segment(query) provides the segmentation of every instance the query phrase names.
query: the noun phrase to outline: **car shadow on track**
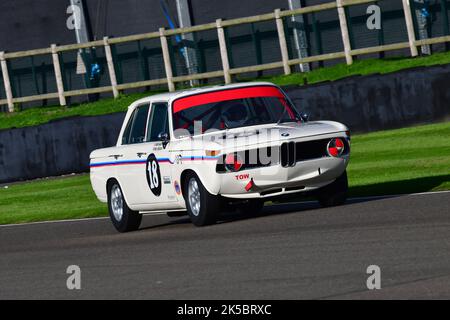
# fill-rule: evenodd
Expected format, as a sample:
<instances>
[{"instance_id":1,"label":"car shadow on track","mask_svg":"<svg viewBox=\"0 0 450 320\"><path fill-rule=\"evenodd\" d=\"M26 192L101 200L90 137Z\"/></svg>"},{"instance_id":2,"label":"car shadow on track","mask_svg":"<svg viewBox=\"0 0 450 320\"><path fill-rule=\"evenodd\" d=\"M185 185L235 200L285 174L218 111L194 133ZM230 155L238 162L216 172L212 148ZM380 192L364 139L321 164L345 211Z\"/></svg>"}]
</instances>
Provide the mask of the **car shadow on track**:
<instances>
[{"instance_id":1,"label":"car shadow on track","mask_svg":"<svg viewBox=\"0 0 450 320\"><path fill-rule=\"evenodd\" d=\"M306 212L312 210L317 210L322 208L317 201L306 201L302 202L296 202L277 204L266 204L263 210L257 213L241 213L237 211L229 211L221 213L218 219L217 225L240 221L260 218L270 216L288 214L296 212ZM176 217L172 217L171 221L163 223L154 223L140 228L141 231L146 230L158 229L168 227L175 227L181 225L191 225L190 217L186 216ZM345 204L343 206L354 203L371 201L372 199L350 200ZM145 220L153 218L151 216L147 216ZM377 198L376 200L381 198Z\"/></svg>"},{"instance_id":2,"label":"car shadow on track","mask_svg":"<svg viewBox=\"0 0 450 320\"><path fill-rule=\"evenodd\" d=\"M383 195L389 194L394 195L427 192L431 191L442 184L450 181L450 174L444 175L423 177L419 178L386 182L361 186L350 186L349 190L351 197L359 197Z\"/></svg>"},{"instance_id":3,"label":"car shadow on track","mask_svg":"<svg viewBox=\"0 0 450 320\"><path fill-rule=\"evenodd\" d=\"M304 201L302 202L295 202L276 204L272 204L266 205L262 211L258 213L250 213L228 212L222 214L220 218L219 224L233 222L237 221L264 217L268 216L288 214L296 212L305 212L313 210L318 210L323 208L318 201ZM387 198L392 196L387 196L385 197L380 197L372 199L353 199L349 200L344 204L339 207L341 207L352 204L356 203L372 201Z\"/></svg>"},{"instance_id":4,"label":"car shadow on track","mask_svg":"<svg viewBox=\"0 0 450 320\"><path fill-rule=\"evenodd\" d=\"M342 206L372 201L379 201L385 199L397 197L413 193L417 193L430 191L444 183L450 181L450 175L441 175L439 176L427 177L405 180L388 182L363 186L350 187L349 191L351 196L350 199ZM305 212L311 210L317 210L322 208L317 201L308 199L302 200L300 197L299 202L290 202L279 204L272 204L266 205L262 211L258 213L247 213L243 214L236 211L221 213L218 224L228 223L241 220L254 219L267 216L276 215L287 214L295 212ZM171 226L182 225L192 223L187 215L182 217L172 218L172 221L165 223L153 225L141 228L141 230L148 230ZM392 195L385 195L387 193Z\"/></svg>"},{"instance_id":5,"label":"car shadow on track","mask_svg":"<svg viewBox=\"0 0 450 320\"><path fill-rule=\"evenodd\" d=\"M349 189L350 198L343 206L354 204L380 200L402 196L414 193L428 192L441 185L446 182L450 181L450 175L435 176L387 182L382 183L351 187ZM310 210L316 210L322 208L317 201L304 201L300 202L278 204L266 206L262 212L257 214L242 214L234 213L223 215L223 219L222 223L230 222L279 214L286 214L294 212L300 212Z\"/></svg>"}]
</instances>

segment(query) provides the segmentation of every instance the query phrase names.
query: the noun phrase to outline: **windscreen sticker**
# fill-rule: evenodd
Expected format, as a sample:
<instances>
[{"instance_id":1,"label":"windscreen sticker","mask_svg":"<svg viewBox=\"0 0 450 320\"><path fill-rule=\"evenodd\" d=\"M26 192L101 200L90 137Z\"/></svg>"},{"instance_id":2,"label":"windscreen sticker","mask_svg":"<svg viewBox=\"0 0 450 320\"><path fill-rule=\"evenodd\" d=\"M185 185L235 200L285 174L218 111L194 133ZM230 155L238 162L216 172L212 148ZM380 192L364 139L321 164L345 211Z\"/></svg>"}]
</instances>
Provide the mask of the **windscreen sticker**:
<instances>
[{"instance_id":1,"label":"windscreen sticker","mask_svg":"<svg viewBox=\"0 0 450 320\"><path fill-rule=\"evenodd\" d=\"M285 97L279 89L275 87L271 86L256 86L254 87L242 88L223 90L206 93L198 94L178 99L173 103L173 112L176 113L189 108L206 104L219 102L224 101L248 98L267 97L274 97L282 99L285 99Z\"/></svg>"},{"instance_id":2,"label":"windscreen sticker","mask_svg":"<svg viewBox=\"0 0 450 320\"><path fill-rule=\"evenodd\" d=\"M178 182L179 181L174 181L174 186L176 194L179 195L181 194L181 188Z\"/></svg>"}]
</instances>

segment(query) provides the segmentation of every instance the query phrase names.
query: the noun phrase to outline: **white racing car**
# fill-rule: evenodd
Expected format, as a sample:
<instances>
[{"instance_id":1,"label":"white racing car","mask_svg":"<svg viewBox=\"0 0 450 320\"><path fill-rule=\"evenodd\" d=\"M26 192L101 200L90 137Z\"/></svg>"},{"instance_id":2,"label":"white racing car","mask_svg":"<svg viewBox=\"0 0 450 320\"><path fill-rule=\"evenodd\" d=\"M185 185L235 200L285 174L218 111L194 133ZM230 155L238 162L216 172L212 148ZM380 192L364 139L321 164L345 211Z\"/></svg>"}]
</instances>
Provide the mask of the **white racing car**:
<instances>
[{"instance_id":1,"label":"white racing car","mask_svg":"<svg viewBox=\"0 0 450 320\"><path fill-rule=\"evenodd\" d=\"M346 170L350 154L350 135L347 127L337 122L325 121L309 122L305 113L300 115L286 94L278 87L269 83L247 83L198 89L151 96L135 102L128 109L116 146L93 151L90 156L91 180L92 186L99 200L108 203L111 220L118 231L123 232L135 230L139 227L142 213L187 211L193 223L198 226L213 224L222 210L235 207L244 212L254 213L261 210L265 201L281 199L288 195L298 197L300 193L314 193L323 206L334 206L345 202L348 188Z\"/></svg>"}]
</instances>

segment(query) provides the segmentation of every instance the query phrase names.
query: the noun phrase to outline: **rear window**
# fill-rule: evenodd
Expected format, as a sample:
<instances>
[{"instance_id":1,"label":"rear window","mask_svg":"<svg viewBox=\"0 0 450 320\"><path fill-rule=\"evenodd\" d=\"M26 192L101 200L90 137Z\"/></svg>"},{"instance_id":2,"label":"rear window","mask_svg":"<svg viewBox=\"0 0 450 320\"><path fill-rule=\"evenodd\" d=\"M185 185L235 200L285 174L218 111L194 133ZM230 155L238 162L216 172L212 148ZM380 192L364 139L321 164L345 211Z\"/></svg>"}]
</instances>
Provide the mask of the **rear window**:
<instances>
[{"instance_id":1,"label":"rear window","mask_svg":"<svg viewBox=\"0 0 450 320\"><path fill-rule=\"evenodd\" d=\"M149 109L149 105L145 105L137 107L134 112L126 129L122 138L122 144L132 144L141 143L145 141L145 136L146 126Z\"/></svg>"}]
</instances>

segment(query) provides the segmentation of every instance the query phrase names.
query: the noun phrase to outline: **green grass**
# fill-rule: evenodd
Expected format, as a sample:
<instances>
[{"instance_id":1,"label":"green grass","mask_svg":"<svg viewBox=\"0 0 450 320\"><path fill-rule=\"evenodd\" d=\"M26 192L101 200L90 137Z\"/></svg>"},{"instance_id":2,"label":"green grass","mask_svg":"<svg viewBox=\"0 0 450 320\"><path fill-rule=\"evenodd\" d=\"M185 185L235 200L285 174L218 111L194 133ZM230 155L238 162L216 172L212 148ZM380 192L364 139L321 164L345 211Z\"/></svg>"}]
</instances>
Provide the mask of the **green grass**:
<instances>
[{"instance_id":1,"label":"green grass","mask_svg":"<svg viewBox=\"0 0 450 320\"><path fill-rule=\"evenodd\" d=\"M351 196L382 195L444 190L450 190L450 122L360 135L352 137L352 151L351 160L348 170ZM6 188L0 188L0 224L20 223L27 222L104 216L108 215L106 205L99 202L91 190L88 174L71 177L41 180L20 184L14 184Z\"/></svg>"},{"instance_id":2,"label":"green grass","mask_svg":"<svg viewBox=\"0 0 450 320\"><path fill-rule=\"evenodd\" d=\"M357 136L352 140L352 153L348 172L351 195L358 196L392 194L446 190L450 190L450 122L407 128L396 130L384 131Z\"/></svg>"},{"instance_id":3,"label":"green grass","mask_svg":"<svg viewBox=\"0 0 450 320\"><path fill-rule=\"evenodd\" d=\"M90 186L89 175L80 175L77 176L35 181L27 183L11 185L6 189L4 188L0 190L0 224L5 224L54 220L105 216L107 212L106 206L98 201Z\"/></svg>"},{"instance_id":4,"label":"green grass","mask_svg":"<svg viewBox=\"0 0 450 320\"><path fill-rule=\"evenodd\" d=\"M286 75L267 78L262 78L281 86L288 85L304 84L306 78L307 84L312 84L327 81L333 81L352 76L361 75L367 75L379 73L381 74L390 73L410 68L430 66L450 63L450 52L438 53L428 56L413 58L401 58L379 59L355 60L353 64L349 66L345 64L339 64L329 67L317 69L309 73L296 73L286 76Z\"/></svg>"},{"instance_id":5,"label":"green grass","mask_svg":"<svg viewBox=\"0 0 450 320\"><path fill-rule=\"evenodd\" d=\"M429 66L450 63L450 52L444 52L431 55L427 57L356 60L353 65L340 64L330 67L322 68L314 70L307 74L299 73L295 73L288 76L264 77L256 80L263 80L272 82L279 85L301 85L305 83L305 79L310 84L326 81L332 81L355 75L365 75L377 73L388 73L410 68L424 66ZM90 116L106 114L125 111L132 102L142 97L157 93L155 90L151 92L141 93L126 95L121 95L119 99L103 99L97 102L82 104L77 106L65 107L45 107L29 109L24 111L19 111L12 114L0 113L0 129L17 128L42 124L55 119L74 116Z\"/></svg>"},{"instance_id":6,"label":"green grass","mask_svg":"<svg viewBox=\"0 0 450 320\"><path fill-rule=\"evenodd\" d=\"M138 93L126 95L122 95L117 99L110 98L102 99L96 102L82 104L69 107L62 107L58 106L34 108L16 112L10 114L6 113L0 113L0 129L18 128L37 125L49 122L49 121L64 118L78 116L91 116L121 112L126 111L128 106L133 102L139 99L159 92L148 92L146 93Z\"/></svg>"}]
</instances>

